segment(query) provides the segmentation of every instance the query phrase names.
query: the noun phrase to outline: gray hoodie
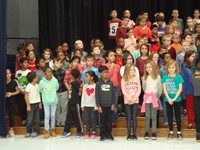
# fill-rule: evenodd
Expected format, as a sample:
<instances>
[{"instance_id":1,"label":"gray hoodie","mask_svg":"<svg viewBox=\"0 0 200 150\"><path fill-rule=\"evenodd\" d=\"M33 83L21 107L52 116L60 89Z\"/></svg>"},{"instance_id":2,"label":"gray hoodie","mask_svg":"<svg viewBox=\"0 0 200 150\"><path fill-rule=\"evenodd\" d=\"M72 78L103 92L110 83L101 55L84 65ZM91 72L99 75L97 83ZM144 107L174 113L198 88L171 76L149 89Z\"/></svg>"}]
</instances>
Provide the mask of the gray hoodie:
<instances>
[{"instance_id":1,"label":"gray hoodie","mask_svg":"<svg viewBox=\"0 0 200 150\"><path fill-rule=\"evenodd\" d=\"M95 90L95 94L96 102L97 106L106 107L110 107L111 105L116 103L116 100L114 91L114 87L112 81L110 80L104 81L101 77L96 84Z\"/></svg>"}]
</instances>

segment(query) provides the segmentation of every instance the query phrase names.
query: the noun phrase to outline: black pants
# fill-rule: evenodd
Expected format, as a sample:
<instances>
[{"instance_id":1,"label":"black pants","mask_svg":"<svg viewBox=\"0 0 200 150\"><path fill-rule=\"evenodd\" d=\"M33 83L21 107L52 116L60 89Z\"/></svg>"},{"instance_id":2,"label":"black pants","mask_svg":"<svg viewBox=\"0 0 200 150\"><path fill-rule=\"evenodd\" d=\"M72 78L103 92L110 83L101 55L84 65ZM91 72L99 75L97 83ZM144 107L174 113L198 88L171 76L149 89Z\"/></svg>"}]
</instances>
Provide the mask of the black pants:
<instances>
[{"instance_id":1,"label":"black pants","mask_svg":"<svg viewBox=\"0 0 200 150\"><path fill-rule=\"evenodd\" d=\"M80 114L80 109L79 104L70 104L69 102L68 106L68 110L66 118L64 132L70 132L71 124L72 126L72 122L73 120L76 125L77 129L77 133L82 133L83 131L81 119Z\"/></svg>"},{"instance_id":2,"label":"black pants","mask_svg":"<svg viewBox=\"0 0 200 150\"><path fill-rule=\"evenodd\" d=\"M14 120L15 106L15 101L13 100L7 100L6 103L6 108L8 112L9 116L9 124L10 128L13 128L14 126Z\"/></svg>"},{"instance_id":3,"label":"black pants","mask_svg":"<svg viewBox=\"0 0 200 150\"><path fill-rule=\"evenodd\" d=\"M196 130L197 133L200 133L200 96L194 96L194 114L195 118L194 119Z\"/></svg>"},{"instance_id":4,"label":"black pants","mask_svg":"<svg viewBox=\"0 0 200 150\"><path fill-rule=\"evenodd\" d=\"M95 132L96 132L97 117L97 111L94 111L94 107L84 107L85 120L86 124L86 130L89 134L90 130L90 126L92 123L92 131Z\"/></svg>"},{"instance_id":5,"label":"black pants","mask_svg":"<svg viewBox=\"0 0 200 150\"><path fill-rule=\"evenodd\" d=\"M30 104L31 108L31 111L28 111L27 114L27 125L26 123L27 129L27 133L32 133L32 126L34 123L34 132L35 132L39 133L40 123L40 116L39 103L35 103L37 104Z\"/></svg>"},{"instance_id":6,"label":"black pants","mask_svg":"<svg viewBox=\"0 0 200 150\"><path fill-rule=\"evenodd\" d=\"M21 119L22 121L27 119L27 111L26 107L27 109L26 103L24 97L24 95L20 94L16 96L16 100L20 113Z\"/></svg>"},{"instance_id":7,"label":"black pants","mask_svg":"<svg viewBox=\"0 0 200 150\"><path fill-rule=\"evenodd\" d=\"M102 113L100 113L100 136L102 137L106 137L111 135L112 133L112 125L113 111L112 112L111 107L102 107Z\"/></svg>"},{"instance_id":8,"label":"black pants","mask_svg":"<svg viewBox=\"0 0 200 150\"><path fill-rule=\"evenodd\" d=\"M175 115L177 126L178 131L181 131L181 117L180 112L181 102L174 102L173 105L170 105L167 101L166 103L167 115L168 119L169 129L171 131L173 131L173 111L174 109Z\"/></svg>"}]
</instances>

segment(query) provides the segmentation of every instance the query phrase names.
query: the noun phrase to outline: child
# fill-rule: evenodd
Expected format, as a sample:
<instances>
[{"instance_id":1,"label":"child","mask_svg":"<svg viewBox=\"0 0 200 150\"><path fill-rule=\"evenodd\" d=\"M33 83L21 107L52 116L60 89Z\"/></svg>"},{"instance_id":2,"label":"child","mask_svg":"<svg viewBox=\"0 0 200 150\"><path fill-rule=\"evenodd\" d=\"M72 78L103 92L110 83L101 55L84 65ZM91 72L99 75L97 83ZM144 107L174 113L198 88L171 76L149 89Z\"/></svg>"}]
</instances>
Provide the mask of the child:
<instances>
[{"instance_id":1,"label":"child","mask_svg":"<svg viewBox=\"0 0 200 150\"><path fill-rule=\"evenodd\" d=\"M166 23L164 22L164 18L158 15L157 16L155 19L157 21L153 24L157 25L158 29L158 37L162 37L164 35Z\"/></svg>"},{"instance_id":2,"label":"child","mask_svg":"<svg viewBox=\"0 0 200 150\"><path fill-rule=\"evenodd\" d=\"M168 51L170 54L172 59L175 60L176 60L176 51L173 47L169 46L171 45L171 37L168 35L164 35L162 38L163 45L167 47Z\"/></svg>"},{"instance_id":3,"label":"child","mask_svg":"<svg viewBox=\"0 0 200 150\"><path fill-rule=\"evenodd\" d=\"M174 19L171 19L169 23L171 23L169 24L173 27L174 33L175 33L179 35L183 34L182 33L182 31L178 29L177 28L178 23L177 19L173 18Z\"/></svg>"},{"instance_id":4,"label":"child","mask_svg":"<svg viewBox=\"0 0 200 150\"><path fill-rule=\"evenodd\" d=\"M151 35L150 27L147 27L146 24L146 18L142 16L138 16L137 20L136 21L136 27L134 29L134 37L137 38L138 38L143 35L147 35L149 38Z\"/></svg>"},{"instance_id":5,"label":"child","mask_svg":"<svg viewBox=\"0 0 200 150\"><path fill-rule=\"evenodd\" d=\"M57 53L63 51L62 48L61 44L60 46L59 44L55 49L56 55L57 57Z\"/></svg>"},{"instance_id":6,"label":"child","mask_svg":"<svg viewBox=\"0 0 200 150\"><path fill-rule=\"evenodd\" d=\"M146 11L142 11L141 14L145 19L146 21L145 22L147 28L148 26L149 30L152 24L149 20L148 17L148 12Z\"/></svg>"},{"instance_id":7,"label":"child","mask_svg":"<svg viewBox=\"0 0 200 150\"><path fill-rule=\"evenodd\" d=\"M15 72L16 71L20 69L21 69L20 66L20 60L21 58L25 58L26 57L25 52L25 48L22 44L17 47L18 54L16 54L15 68Z\"/></svg>"},{"instance_id":8,"label":"child","mask_svg":"<svg viewBox=\"0 0 200 150\"><path fill-rule=\"evenodd\" d=\"M39 87L37 83L38 82L38 78L36 74L36 72L29 72L27 75L27 79L29 83L26 87L25 94L25 99L27 107L27 122L26 126L27 132L25 135L25 139L26 138L32 137L33 138L38 136L39 134L40 122L40 110L42 106L41 103L40 95L39 91ZM34 133L32 130L33 122L34 124Z\"/></svg>"},{"instance_id":9,"label":"child","mask_svg":"<svg viewBox=\"0 0 200 150\"><path fill-rule=\"evenodd\" d=\"M95 91L95 96L96 102L98 109L99 114L100 112L100 141L103 141L107 139L114 140L114 138L112 135L112 123L114 106L116 105L116 100L114 94L115 96L114 88L113 84L111 80L109 80L108 75L109 72L107 67L105 66L100 66L98 70L100 73L101 77L96 84Z\"/></svg>"},{"instance_id":10,"label":"child","mask_svg":"<svg viewBox=\"0 0 200 150\"><path fill-rule=\"evenodd\" d=\"M86 57L87 53L88 52L84 51L84 46L82 41L80 40L76 40L74 44L74 49L80 49L82 53L82 59L84 59ZM73 57L73 52L72 55L71 57Z\"/></svg>"},{"instance_id":11,"label":"child","mask_svg":"<svg viewBox=\"0 0 200 150\"><path fill-rule=\"evenodd\" d=\"M186 22L187 23L186 26L188 29L189 27L190 33L194 33L194 23L193 18L189 17L187 17Z\"/></svg>"},{"instance_id":12,"label":"child","mask_svg":"<svg viewBox=\"0 0 200 150\"><path fill-rule=\"evenodd\" d=\"M184 81L183 80L182 76L179 74L178 73L178 66L174 60L170 60L172 61L168 61L168 62L166 65L167 74L165 74L162 78L163 87L164 93L165 95L164 100L166 104L167 112L169 127L169 134L168 139L170 140L174 138L173 129L173 112L175 112L175 114L177 125L177 130L178 130L177 134L177 138L182 141L181 124L180 108L181 106L181 97L180 95L182 91L182 85Z\"/></svg>"},{"instance_id":13,"label":"child","mask_svg":"<svg viewBox=\"0 0 200 150\"><path fill-rule=\"evenodd\" d=\"M94 41L94 45L95 47L99 47L100 51L100 55L103 56L106 52L105 48L104 50L104 45L102 41L98 38L95 38ZM115 43L116 45L116 40Z\"/></svg>"},{"instance_id":14,"label":"child","mask_svg":"<svg viewBox=\"0 0 200 150\"><path fill-rule=\"evenodd\" d=\"M39 83L44 76L44 72L43 71L45 67L45 62L44 58L40 57L42 58L37 58L36 60L37 68L36 73L38 77L38 82L36 83Z\"/></svg>"},{"instance_id":15,"label":"child","mask_svg":"<svg viewBox=\"0 0 200 150\"><path fill-rule=\"evenodd\" d=\"M174 33L174 27L173 29L172 25L166 25L165 30L165 34L163 35L167 35L171 37L171 39Z\"/></svg>"},{"instance_id":16,"label":"child","mask_svg":"<svg viewBox=\"0 0 200 150\"><path fill-rule=\"evenodd\" d=\"M178 52L178 51L181 47L180 40L181 42L180 36L181 35L179 35L175 33L174 33L172 37L172 39L173 43L169 46L173 47L176 51L177 54Z\"/></svg>"},{"instance_id":17,"label":"child","mask_svg":"<svg viewBox=\"0 0 200 150\"><path fill-rule=\"evenodd\" d=\"M136 60L139 56L140 58L140 48L143 43L144 45L144 40L141 36L139 39L138 37L136 41L137 47L136 48L132 53L134 60L134 66L136 64Z\"/></svg>"},{"instance_id":18,"label":"child","mask_svg":"<svg viewBox=\"0 0 200 150\"><path fill-rule=\"evenodd\" d=\"M100 55L100 51L99 47L95 46L96 47L93 47L92 53L94 56L94 66L95 68L99 68L99 66L101 66L105 64L105 59Z\"/></svg>"},{"instance_id":19,"label":"child","mask_svg":"<svg viewBox=\"0 0 200 150\"><path fill-rule=\"evenodd\" d=\"M26 41L26 51L34 51L34 43L32 41L28 41L27 43Z\"/></svg>"},{"instance_id":20,"label":"child","mask_svg":"<svg viewBox=\"0 0 200 150\"><path fill-rule=\"evenodd\" d=\"M94 57L91 53L91 55L87 55L86 58L86 67L87 67L82 73L81 77L81 81L85 84L87 83L85 79L85 73L89 71L94 71L97 76L100 77L99 73L97 68L94 67Z\"/></svg>"},{"instance_id":21,"label":"child","mask_svg":"<svg viewBox=\"0 0 200 150\"><path fill-rule=\"evenodd\" d=\"M69 137L67 136L71 135L70 129L72 126L72 122L73 120L76 125L77 129L77 132L76 137L78 138L82 136L83 129L82 126L80 114L80 107L79 107L81 100L79 94L80 83L77 80L77 79L80 75L80 73L77 69L73 69L71 72L72 83L71 84L71 89L69 95L68 111L67 113L65 125L63 135L62 133L62 138Z\"/></svg>"},{"instance_id":22,"label":"child","mask_svg":"<svg viewBox=\"0 0 200 150\"><path fill-rule=\"evenodd\" d=\"M194 116L195 116L194 120L196 131L196 141L199 142L200 142L200 110L199 112L200 106L200 95L199 91L200 87L200 58L196 59L195 65L195 69L193 71L192 77L192 81L194 89Z\"/></svg>"},{"instance_id":23,"label":"child","mask_svg":"<svg viewBox=\"0 0 200 150\"><path fill-rule=\"evenodd\" d=\"M120 37L117 41L117 47L120 47L122 50L122 55L124 55L126 53L131 53L129 51L125 49L125 42L124 38Z\"/></svg>"},{"instance_id":24,"label":"child","mask_svg":"<svg viewBox=\"0 0 200 150\"><path fill-rule=\"evenodd\" d=\"M157 68L158 73L161 67L160 61L160 57L158 53L157 52L153 52L153 54L152 52L148 58L149 60L153 60Z\"/></svg>"},{"instance_id":25,"label":"child","mask_svg":"<svg viewBox=\"0 0 200 150\"><path fill-rule=\"evenodd\" d=\"M85 115L86 129L87 134L83 137L86 139L90 138L89 137L93 139L96 138L96 134L97 114L97 109L98 109L96 104L95 95L95 89L96 83L98 80L98 78L93 71L89 71L85 73L87 83L89 83L83 86L83 91L82 95L81 104L82 112L83 110ZM90 134L90 123L92 123L92 134Z\"/></svg>"},{"instance_id":26,"label":"child","mask_svg":"<svg viewBox=\"0 0 200 150\"><path fill-rule=\"evenodd\" d=\"M116 55L115 63L119 65L120 66L122 66L122 48L120 47L116 47L115 51Z\"/></svg>"},{"instance_id":27,"label":"child","mask_svg":"<svg viewBox=\"0 0 200 150\"><path fill-rule=\"evenodd\" d=\"M32 51L26 51L26 56L28 60L28 69L32 71L36 71L36 60L35 53L32 49Z\"/></svg>"},{"instance_id":28,"label":"child","mask_svg":"<svg viewBox=\"0 0 200 150\"><path fill-rule=\"evenodd\" d=\"M128 133L127 140L132 140L130 139L137 140L136 132L137 124L137 110L139 99L138 101L141 91L140 79L137 76L136 78L136 73L135 68L133 64L128 64L128 62L125 66L125 69L123 77L121 81L121 84L122 92L124 96L125 109L126 117L126 121L127 129ZM133 128L133 132L131 132L131 128Z\"/></svg>"},{"instance_id":29,"label":"child","mask_svg":"<svg viewBox=\"0 0 200 150\"><path fill-rule=\"evenodd\" d=\"M15 77L16 81L20 89L20 93L21 92L17 97L17 101L16 101L19 108L20 113L22 122L21 125L26 125L26 121L27 115L26 105L24 97L26 85L28 84L27 77L26 77L29 72L31 72L28 68L28 59L26 58L22 58L20 59L20 63L21 69L17 71L16 70Z\"/></svg>"},{"instance_id":30,"label":"child","mask_svg":"<svg viewBox=\"0 0 200 150\"><path fill-rule=\"evenodd\" d=\"M112 126L115 127L116 125L118 114L118 101L120 89L120 79L121 81L120 72L120 66L116 64L115 63L115 53L112 51L107 51L107 53L105 55L107 63L104 65L109 69L108 78L112 81L115 95L116 103L113 116Z\"/></svg>"},{"instance_id":31,"label":"child","mask_svg":"<svg viewBox=\"0 0 200 150\"><path fill-rule=\"evenodd\" d=\"M76 56L80 57L80 61L79 66L81 69L81 70L85 70L86 68L86 64L83 60L82 57L83 59L82 52L82 51L78 49L75 49L74 52L74 56ZM85 59L85 58L84 57L84 59Z\"/></svg>"},{"instance_id":32,"label":"child","mask_svg":"<svg viewBox=\"0 0 200 150\"><path fill-rule=\"evenodd\" d=\"M69 67L70 63L66 61L66 57L63 51L61 51L57 53L57 58L61 60L62 64L61 69L67 70Z\"/></svg>"},{"instance_id":33,"label":"child","mask_svg":"<svg viewBox=\"0 0 200 150\"><path fill-rule=\"evenodd\" d=\"M56 137L55 126L55 121L56 105L58 100L56 91L59 89L59 84L57 80L52 74L52 69L50 68L45 68L44 71L44 76L46 77L43 77L39 84L39 90L42 95L42 100L44 107L45 120L45 124L44 128L45 130L44 139L48 139L50 137L48 136ZM51 122L49 121L51 120ZM50 125L49 123L50 122Z\"/></svg>"},{"instance_id":34,"label":"child","mask_svg":"<svg viewBox=\"0 0 200 150\"><path fill-rule=\"evenodd\" d=\"M69 46L67 42L64 42L62 45L62 50L64 53L66 57L66 61L69 62L71 57L71 55L69 53Z\"/></svg>"},{"instance_id":35,"label":"child","mask_svg":"<svg viewBox=\"0 0 200 150\"><path fill-rule=\"evenodd\" d=\"M182 40L184 40L188 42L189 42L190 46L189 49L195 51L193 52L197 52L197 48L196 47L193 43L192 35L193 34L189 33L187 34L186 34L182 36ZM180 52L180 51L179 50L179 52Z\"/></svg>"},{"instance_id":36,"label":"child","mask_svg":"<svg viewBox=\"0 0 200 150\"><path fill-rule=\"evenodd\" d=\"M162 45L161 45L158 51L159 56L160 58L160 62L161 66L164 64L163 59L162 61L161 57L163 53L167 53L168 51L166 46Z\"/></svg>"},{"instance_id":37,"label":"child","mask_svg":"<svg viewBox=\"0 0 200 150\"><path fill-rule=\"evenodd\" d=\"M194 25L198 23L200 23L200 18L199 20L200 13L199 9L195 9L193 15L194 17L193 22L194 20Z\"/></svg>"},{"instance_id":38,"label":"child","mask_svg":"<svg viewBox=\"0 0 200 150\"><path fill-rule=\"evenodd\" d=\"M150 44L151 44L150 48L150 52L157 52L160 46L160 42L158 36L158 26L153 24L151 27L151 31L152 33L150 39Z\"/></svg>"},{"instance_id":39,"label":"child","mask_svg":"<svg viewBox=\"0 0 200 150\"><path fill-rule=\"evenodd\" d=\"M129 28L133 28L135 24L136 23L132 20L131 19L131 14L130 10L124 10L123 15L123 17L125 17L129 18L129 21L127 27Z\"/></svg>"},{"instance_id":40,"label":"child","mask_svg":"<svg viewBox=\"0 0 200 150\"><path fill-rule=\"evenodd\" d=\"M144 64L147 62L149 54L149 47L147 45L143 44L140 46L140 58L139 56L136 60L136 67L137 67L139 71L140 77L143 77L144 73Z\"/></svg>"},{"instance_id":41,"label":"child","mask_svg":"<svg viewBox=\"0 0 200 150\"><path fill-rule=\"evenodd\" d=\"M176 9L175 8L172 12L172 16L173 18L171 19L176 19L177 21L177 29L179 29L182 33L183 29L183 20L181 18L177 18L179 17L179 11Z\"/></svg>"},{"instance_id":42,"label":"child","mask_svg":"<svg viewBox=\"0 0 200 150\"><path fill-rule=\"evenodd\" d=\"M116 42L117 42L119 38L124 38L124 40L127 36L126 31L128 28L128 26L127 26L129 22L129 18L127 17L123 17L122 24L123 22L122 26L121 26L117 28L116 37Z\"/></svg>"},{"instance_id":43,"label":"child","mask_svg":"<svg viewBox=\"0 0 200 150\"><path fill-rule=\"evenodd\" d=\"M16 82L16 81L11 79L11 73L10 69L7 69L6 72L6 109L8 110L9 114L9 126L10 128L8 134L10 137L14 137L15 136L13 128L14 126L14 120L15 104L15 96L19 94L20 92L20 90Z\"/></svg>"},{"instance_id":44,"label":"child","mask_svg":"<svg viewBox=\"0 0 200 150\"><path fill-rule=\"evenodd\" d=\"M51 67L49 68L53 69L53 62L52 58L53 60L53 55L51 50L48 48L47 48L43 50L43 57L45 61L45 66L47 67Z\"/></svg>"},{"instance_id":45,"label":"child","mask_svg":"<svg viewBox=\"0 0 200 150\"><path fill-rule=\"evenodd\" d=\"M133 30L131 27L129 30L128 28L126 32L128 36L127 40L126 38L125 40L125 44L124 49L128 50L131 54L136 48L135 49L136 45L136 38L134 38L134 35Z\"/></svg>"},{"instance_id":46,"label":"child","mask_svg":"<svg viewBox=\"0 0 200 150\"><path fill-rule=\"evenodd\" d=\"M194 124L194 113L193 109L194 103L194 88L192 82L192 67L193 61L195 57L195 52L190 50L186 52L184 58L184 63L183 63L181 68L184 81L183 88L183 92L185 96L186 102L186 106L188 122L188 129L189 129L193 128Z\"/></svg>"},{"instance_id":47,"label":"child","mask_svg":"<svg viewBox=\"0 0 200 150\"><path fill-rule=\"evenodd\" d=\"M57 79L59 84L59 88L57 92L58 104L57 102L56 113L56 126L60 127L60 126L64 127L67 113L68 96L67 89L65 86L64 82L63 82L64 80L65 70L61 68L62 64L61 60L59 60L58 58L53 60L54 65L53 76Z\"/></svg>"},{"instance_id":48,"label":"child","mask_svg":"<svg viewBox=\"0 0 200 150\"><path fill-rule=\"evenodd\" d=\"M156 140L157 139L156 134L157 116L158 108L160 107L159 105L160 97L162 93L162 88L161 79L159 75L158 74L157 68L154 62L154 61L150 60L152 61L148 61L145 63L144 76L142 80L142 87L144 91L144 98L141 110L141 112L145 112L145 133L144 137L146 140L149 139L149 135L150 119L152 119L152 140Z\"/></svg>"}]
</instances>

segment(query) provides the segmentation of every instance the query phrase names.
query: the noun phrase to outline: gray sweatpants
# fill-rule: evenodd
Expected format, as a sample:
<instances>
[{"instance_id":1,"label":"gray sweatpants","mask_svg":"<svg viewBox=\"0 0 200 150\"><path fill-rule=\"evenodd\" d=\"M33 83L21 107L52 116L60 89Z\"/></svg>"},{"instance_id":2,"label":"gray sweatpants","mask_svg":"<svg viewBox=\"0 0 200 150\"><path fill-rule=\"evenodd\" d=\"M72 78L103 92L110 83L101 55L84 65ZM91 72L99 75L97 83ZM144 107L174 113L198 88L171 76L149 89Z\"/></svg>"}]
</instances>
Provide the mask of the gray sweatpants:
<instances>
[{"instance_id":1,"label":"gray sweatpants","mask_svg":"<svg viewBox=\"0 0 200 150\"><path fill-rule=\"evenodd\" d=\"M148 132L149 132L150 124L150 119L152 119L152 133L156 133L157 119L157 108L153 108L153 107L152 103L146 103L145 106L146 104L145 109L146 107L145 118L145 131Z\"/></svg>"},{"instance_id":2,"label":"gray sweatpants","mask_svg":"<svg viewBox=\"0 0 200 150\"><path fill-rule=\"evenodd\" d=\"M64 126L65 125L66 115L67 117L68 102L69 98L68 100L68 95L67 91L63 92L57 92L58 101L56 111L56 118L57 124L60 124Z\"/></svg>"}]
</instances>

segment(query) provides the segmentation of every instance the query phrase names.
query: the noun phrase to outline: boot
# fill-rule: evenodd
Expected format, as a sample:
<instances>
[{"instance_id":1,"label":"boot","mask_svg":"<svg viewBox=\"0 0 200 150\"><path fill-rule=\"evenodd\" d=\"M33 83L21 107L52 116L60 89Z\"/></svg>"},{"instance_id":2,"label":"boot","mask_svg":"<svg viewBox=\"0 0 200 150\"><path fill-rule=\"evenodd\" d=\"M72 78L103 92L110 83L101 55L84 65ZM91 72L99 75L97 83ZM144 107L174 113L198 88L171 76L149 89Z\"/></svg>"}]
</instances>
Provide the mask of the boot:
<instances>
[{"instance_id":1,"label":"boot","mask_svg":"<svg viewBox=\"0 0 200 150\"><path fill-rule=\"evenodd\" d=\"M57 135L55 131L55 129L50 129L50 136L54 137L58 136Z\"/></svg>"},{"instance_id":2,"label":"boot","mask_svg":"<svg viewBox=\"0 0 200 150\"><path fill-rule=\"evenodd\" d=\"M44 138L44 139L48 139L50 134L49 131L49 129L48 131L46 130L45 129Z\"/></svg>"}]
</instances>

